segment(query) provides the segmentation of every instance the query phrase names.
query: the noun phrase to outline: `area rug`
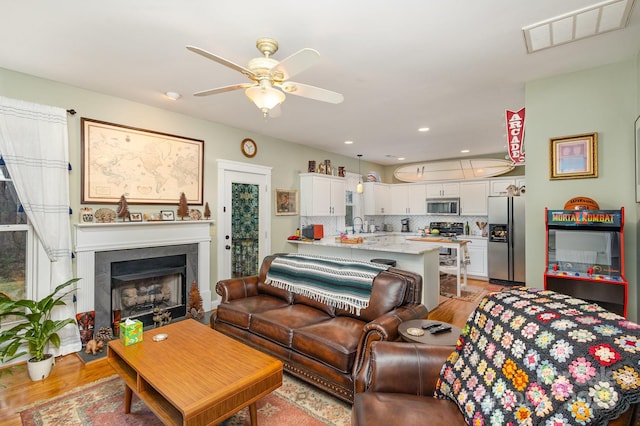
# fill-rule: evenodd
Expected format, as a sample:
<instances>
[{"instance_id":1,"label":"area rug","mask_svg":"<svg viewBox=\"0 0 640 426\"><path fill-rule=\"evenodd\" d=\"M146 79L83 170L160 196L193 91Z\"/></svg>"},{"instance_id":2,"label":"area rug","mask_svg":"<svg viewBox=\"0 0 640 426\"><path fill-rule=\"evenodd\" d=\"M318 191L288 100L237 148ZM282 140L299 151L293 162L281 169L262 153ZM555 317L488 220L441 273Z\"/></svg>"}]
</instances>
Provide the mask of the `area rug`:
<instances>
[{"instance_id":1,"label":"area rug","mask_svg":"<svg viewBox=\"0 0 640 426\"><path fill-rule=\"evenodd\" d=\"M474 286L469 284L461 288L461 294L459 298L457 295L456 276L442 276L440 280L440 295L445 297L458 299L470 302L480 301L478 300L487 293L487 287Z\"/></svg>"},{"instance_id":2,"label":"area rug","mask_svg":"<svg viewBox=\"0 0 640 426\"><path fill-rule=\"evenodd\" d=\"M71 426L104 425L159 426L163 424L134 393L130 415L124 413L124 382L115 375L78 388L58 397L33 404L20 410L20 414L23 425L31 426L60 425ZM257 402L258 422L261 426L284 426L288 425L305 426L315 426L328 425L345 426L350 424L351 406L295 378L285 374L280 388ZM221 424L227 426L241 426L250 425L249 409L245 408ZM184 390L188 392L188 385Z\"/></svg>"}]
</instances>

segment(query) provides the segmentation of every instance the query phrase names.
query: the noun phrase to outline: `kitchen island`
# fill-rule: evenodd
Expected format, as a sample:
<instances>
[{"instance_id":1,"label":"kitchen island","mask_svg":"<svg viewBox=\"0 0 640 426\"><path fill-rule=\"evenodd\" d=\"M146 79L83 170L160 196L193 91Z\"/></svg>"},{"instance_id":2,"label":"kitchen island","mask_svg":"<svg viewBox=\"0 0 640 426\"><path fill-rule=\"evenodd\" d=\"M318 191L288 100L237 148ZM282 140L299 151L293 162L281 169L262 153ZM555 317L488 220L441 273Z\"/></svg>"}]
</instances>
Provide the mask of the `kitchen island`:
<instances>
[{"instance_id":1,"label":"kitchen island","mask_svg":"<svg viewBox=\"0 0 640 426\"><path fill-rule=\"evenodd\" d=\"M289 242L297 245L297 252L301 254L310 254L335 257L365 261L370 261L375 258L395 259L397 268L417 273L423 277L422 303L430 310L438 306L440 295L439 260L439 249L441 245L408 240L403 236L381 234L374 236L365 236L362 243L352 244L339 242L333 237L324 238L320 240L287 240Z\"/></svg>"}]
</instances>

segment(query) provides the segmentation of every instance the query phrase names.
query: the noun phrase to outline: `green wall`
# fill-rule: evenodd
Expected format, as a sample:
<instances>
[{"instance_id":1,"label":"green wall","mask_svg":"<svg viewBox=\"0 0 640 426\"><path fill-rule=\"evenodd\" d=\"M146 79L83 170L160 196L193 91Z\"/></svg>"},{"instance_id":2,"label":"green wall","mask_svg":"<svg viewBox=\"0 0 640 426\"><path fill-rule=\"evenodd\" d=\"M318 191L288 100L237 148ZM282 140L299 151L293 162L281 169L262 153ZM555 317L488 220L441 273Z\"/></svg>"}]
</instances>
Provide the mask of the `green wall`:
<instances>
[{"instance_id":1,"label":"green wall","mask_svg":"<svg viewBox=\"0 0 640 426\"><path fill-rule=\"evenodd\" d=\"M640 77L638 56L624 61L579 72L551 77L526 84L526 135L525 144L527 163L525 175L527 184L526 225L527 285L543 288L543 276L545 268L545 237L544 208L562 208L567 200L575 196L584 196L592 198L598 202L601 209L614 209L625 208L625 274L629 284L629 301L628 312L631 319L637 319L638 293L638 221L639 213L635 190L635 159L634 122L640 113ZM550 138L587 133L598 132L598 178L549 181Z\"/></svg>"},{"instance_id":2,"label":"green wall","mask_svg":"<svg viewBox=\"0 0 640 426\"><path fill-rule=\"evenodd\" d=\"M80 127L81 117L99 120L176 135L205 140L204 165L204 201L209 203L212 213L212 219L216 219L218 190L216 159L222 159L272 167L272 197L276 188L299 188L298 173L307 172L308 160L331 160L332 166L344 165L347 171L358 173L358 159L355 155L351 158L308 148L301 145L253 133L243 130L110 96L0 68L0 96L76 110L77 115L68 115L70 147L70 159L73 169L70 175L70 197L73 211L72 222L77 224L80 205L81 184ZM272 252L288 252L293 248L286 241L286 237L293 234L299 225L299 216L273 216L271 246ZM249 160L240 152L240 142L247 137L253 138L258 144L258 154ZM212 226L211 276L214 281L217 276L216 226ZM141 213L158 212L163 208L177 209L179 194L176 194L176 204L169 206L152 205L136 207ZM382 174L383 167L363 161L360 168L364 171L375 170ZM97 209L106 205L81 205ZM286 152L286 161L282 160ZM214 295L214 283L211 283Z\"/></svg>"}]
</instances>

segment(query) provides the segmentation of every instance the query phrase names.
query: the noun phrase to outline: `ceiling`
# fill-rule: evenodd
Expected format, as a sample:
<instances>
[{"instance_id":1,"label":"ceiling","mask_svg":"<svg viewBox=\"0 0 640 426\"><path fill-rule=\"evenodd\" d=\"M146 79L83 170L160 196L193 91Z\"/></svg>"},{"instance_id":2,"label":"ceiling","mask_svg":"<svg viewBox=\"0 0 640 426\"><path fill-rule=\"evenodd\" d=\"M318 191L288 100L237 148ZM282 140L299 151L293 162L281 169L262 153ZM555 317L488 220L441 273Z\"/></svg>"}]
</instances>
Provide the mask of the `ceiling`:
<instances>
[{"instance_id":1,"label":"ceiling","mask_svg":"<svg viewBox=\"0 0 640 426\"><path fill-rule=\"evenodd\" d=\"M517 110L524 106L524 83L529 81L627 59L640 52L640 6L633 6L627 28L528 54L522 28L600 2L587 0L405 0L399 3L379 0L328 0L310 3L293 0L281 0L276 3L252 0L239 2L203 0L112 0L107 2L94 0L0 0L0 67L119 97L347 156L363 155L362 160L388 165L506 152L505 109ZM274 57L281 60L305 47L317 49L321 56L317 64L295 76L292 80L342 93L345 101L336 105L288 95L279 118L265 118L240 90L204 97L191 96L198 91L249 81L241 74L187 50L185 45L195 45L245 67L249 59L260 55L254 44L259 37L274 37L281 47ZM162 94L169 90L183 95L176 101L170 101ZM417 132L418 127L430 127L429 132Z\"/></svg>"}]
</instances>

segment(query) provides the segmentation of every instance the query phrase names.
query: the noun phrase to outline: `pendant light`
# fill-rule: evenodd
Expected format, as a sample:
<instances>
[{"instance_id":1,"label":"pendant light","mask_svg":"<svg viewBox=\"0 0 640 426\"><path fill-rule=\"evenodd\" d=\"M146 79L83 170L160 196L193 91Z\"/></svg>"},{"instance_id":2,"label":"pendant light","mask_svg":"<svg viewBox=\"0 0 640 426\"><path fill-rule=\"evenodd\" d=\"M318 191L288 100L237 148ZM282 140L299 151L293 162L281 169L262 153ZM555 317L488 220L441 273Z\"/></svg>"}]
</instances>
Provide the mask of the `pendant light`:
<instances>
[{"instance_id":1,"label":"pendant light","mask_svg":"<svg viewBox=\"0 0 640 426\"><path fill-rule=\"evenodd\" d=\"M358 154L358 170L359 180L356 189L357 193L363 193L363 189L362 176L360 170L360 160L362 156L362 154Z\"/></svg>"}]
</instances>

